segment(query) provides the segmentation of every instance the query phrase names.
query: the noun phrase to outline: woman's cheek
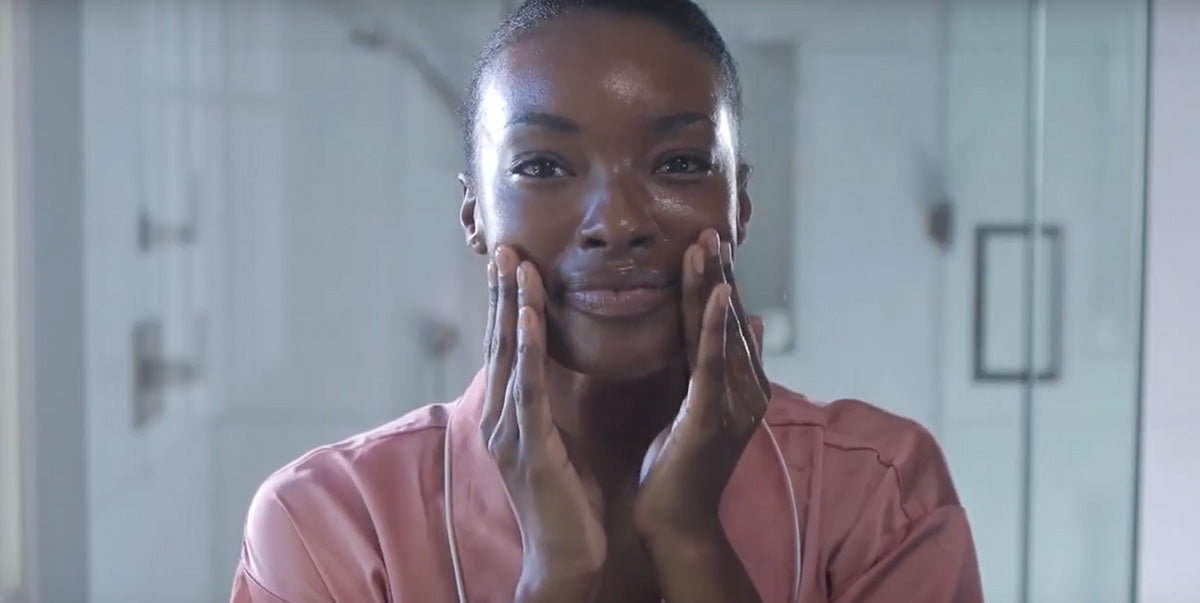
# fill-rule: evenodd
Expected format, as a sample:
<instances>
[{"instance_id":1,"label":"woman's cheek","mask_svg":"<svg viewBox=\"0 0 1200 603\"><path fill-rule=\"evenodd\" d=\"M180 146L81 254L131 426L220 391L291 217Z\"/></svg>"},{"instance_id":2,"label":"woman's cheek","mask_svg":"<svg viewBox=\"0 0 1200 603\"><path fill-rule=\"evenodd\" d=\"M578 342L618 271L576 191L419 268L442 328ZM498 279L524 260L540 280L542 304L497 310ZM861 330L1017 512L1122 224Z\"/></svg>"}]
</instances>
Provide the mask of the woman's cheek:
<instances>
[{"instance_id":1,"label":"woman's cheek","mask_svg":"<svg viewBox=\"0 0 1200 603\"><path fill-rule=\"evenodd\" d=\"M575 241L578 223L565 208L544 208L539 210L534 203L513 203L503 210L497 212L493 232L495 244L514 247L522 259L534 263L543 277L556 270L558 262L569 252Z\"/></svg>"},{"instance_id":2,"label":"woman's cheek","mask_svg":"<svg viewBox=\"0 0 1200 603\"><path fill-rule=\"evenodd\" d=\"M659 227L671 238L684 238L689 245L706 228L716 229L723 239L732 235L736 222L737 204L726 200L719 191L707 191L704 195L695 194L688 196L678 194L661 198L659 205Z\"/></svg>"}]
</instances>

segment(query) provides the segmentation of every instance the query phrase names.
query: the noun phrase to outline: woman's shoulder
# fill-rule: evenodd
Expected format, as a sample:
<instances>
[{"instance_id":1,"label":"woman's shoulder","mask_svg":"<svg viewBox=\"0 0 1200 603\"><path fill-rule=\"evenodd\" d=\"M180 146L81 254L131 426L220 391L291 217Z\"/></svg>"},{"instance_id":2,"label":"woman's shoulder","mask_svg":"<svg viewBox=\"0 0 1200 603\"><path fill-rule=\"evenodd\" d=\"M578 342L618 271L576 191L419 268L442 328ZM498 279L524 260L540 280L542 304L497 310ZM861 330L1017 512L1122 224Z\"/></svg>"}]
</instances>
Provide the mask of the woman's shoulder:
<instances>
[{"instance_id":1,"label":"woman's shoulder","mask_svg":"<svg viewBox=\"0 0 1200 603\"><path fill-rule=\"evenodd\" d=\"M946 461L935 436L922 424L859 399L841 399L827 403L817 402L801 394L776 385L766 421L772 428L809 443L819 443L825 473L845 476L863 486L875 481L876 485L891 484L905 506L912 504L926 508L958 504Z\"/></svg>"},{"instance_id":2,"label":"woman's shoulder","mask_svg":"<svg viewBox=\"0 0 1200 603\"><path fill-rule=\"evenodd\" d=\"M377 480L392 481L400 474L411 469L423 473L423 467L440 459L442 437L454 403L426 405L413 410L392 421L333 443L317 447L303 454L274 472L263 482L259 493L286 498L309 495L314 490L336 490L351 486L355 489L368 487Z\"/></svg>"},{"instance_id":3,"label":"woman's shoulder","mask_svg":"<svg viewBox=\"0 0 1200 603\"><path fill-rule=\"evenodd\" d=\"M824 434L829 445L851 448L864 447L878 448L881 453L900 453L914 444L933 444L933 437L929 430L915 420L895 414L865 401L852 398L844 398L829 402L820 402L774 383L771 404L767 412L766 421L773 426L807 426L819 428Z\"/></svg>"},{"instance_id":4,"label":"woman's shoulder","mask_svg":"<svg viewBox=\"0 0 1200 603\"><path fill-rule=\"evenodd\" d=\"M815 591L839 600L890 600L903 588L912 593L911 601L981 601L977 564L968 520L956 493L946 462L933 434L919 423L859 400L845 399L823 404L777 386L767 420L792 458L787 460L808 478L797 482L808 489L809 509L820 509L818 526L809 525L819 539L819 557L824 564Z\"/></svg>"},{"instance_id":5,"label":"woman's shoulder","mask_svg":"<svg viewBox=\"0 0 1200 603\"><path fill-rule=\"evenodd\" d=\"M815 550L820 566L810 590L821 597L840 600L893 600L896 592L909 592L913 601L981 601L979 578L969 523L953 485L949 469L933 434L918 422L854 398L820 403L781 387L775 387L766 422L779 440L800 495L806 499L805 530L816 537Z\"/></svg>"},{"instance_id":6,"label":"woman's shoulder","mask_svg":"<svg viewBox=\"0 0 1200 603\"><path fill-rule=\"evenodd\" d=\"M252 498L246 518L237 588L266 590L282 600L375 600L370 582L359 580L356 576L387 572L382 556L387 552L414 558L406 567L425 572L424 562L408 549L429 544L402 534L422 534L431 514L429 493L440 488L441 445L453 403L421 407L391 422L337 442L311 450L268 476Z\"/></svg>"}]
</instances>

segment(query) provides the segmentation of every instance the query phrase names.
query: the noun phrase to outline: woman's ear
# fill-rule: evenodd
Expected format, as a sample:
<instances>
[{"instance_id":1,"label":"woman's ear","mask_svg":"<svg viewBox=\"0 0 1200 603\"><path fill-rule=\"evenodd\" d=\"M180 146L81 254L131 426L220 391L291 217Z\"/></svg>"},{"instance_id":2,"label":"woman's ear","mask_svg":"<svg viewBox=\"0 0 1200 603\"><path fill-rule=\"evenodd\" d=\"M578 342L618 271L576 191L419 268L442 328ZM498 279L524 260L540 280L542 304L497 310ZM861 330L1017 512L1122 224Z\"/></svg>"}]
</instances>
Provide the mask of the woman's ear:
<instances>
[{"instance_id":1,"label":"woman's ear","mask_svg":"<svg viewBox=\"0 0 1200 603\"><path fill-rule=\"evenodd\" d=\"M487 255L488 251L486 241L481 222L477 213L477 198L470 179L465 173L460 173L458 177L462 191L462 204L460 210L460 222L464 231L467 246L478 255Z\"/></svg>"},{"instance_id":2,"label":"woman's ear","mask_svg":"<svg viewBox=\"0 0 1200 603\"><path fill-rule=\"evenodd\" d=\"M738 167L737 180L738 217L736 227L736 232L737 244L741 244L745 241L747 225L750 219L752 211L752 204L748 192L748 182L753 170L751 166L741 162Z\"/></svg>"}]
</instances>

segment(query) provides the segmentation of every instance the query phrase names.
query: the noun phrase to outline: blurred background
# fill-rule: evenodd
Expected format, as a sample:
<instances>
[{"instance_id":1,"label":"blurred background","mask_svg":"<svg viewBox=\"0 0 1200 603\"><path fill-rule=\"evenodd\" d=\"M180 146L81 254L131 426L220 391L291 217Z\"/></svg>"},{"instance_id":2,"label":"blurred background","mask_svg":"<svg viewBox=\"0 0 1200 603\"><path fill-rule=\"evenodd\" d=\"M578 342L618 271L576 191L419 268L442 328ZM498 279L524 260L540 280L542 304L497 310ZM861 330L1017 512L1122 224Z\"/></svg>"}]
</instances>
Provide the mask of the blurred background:
<instances>
[{"instance_id":1,"label":"blurred background","mask_svg":"<svg viewBox=\"0 0 1200 603\"><path fill-rule=\"evenodd\" d=\"M0 0L0 602L209 603L226 600L248 501L267 474L309 449L385 422L417 406L458 396L477 367L484 313L482 260L467 252L458 222L460 151L456 110L479 45L513 2L486 0ZM747 103L744 138L756 211L738 271L746 303L766 318L767 370L774 380L822 400L854 396L925 423L940 439L974 529L988 600L997 603L1200 602L1200 520L1195 370L1200 332L1200 249L1189 234L1200 221L1200 179L1193 175L1200 131L1200 1L1136 0L709 0L704 1L742 68Z\"/></svg>"}]
</instances>

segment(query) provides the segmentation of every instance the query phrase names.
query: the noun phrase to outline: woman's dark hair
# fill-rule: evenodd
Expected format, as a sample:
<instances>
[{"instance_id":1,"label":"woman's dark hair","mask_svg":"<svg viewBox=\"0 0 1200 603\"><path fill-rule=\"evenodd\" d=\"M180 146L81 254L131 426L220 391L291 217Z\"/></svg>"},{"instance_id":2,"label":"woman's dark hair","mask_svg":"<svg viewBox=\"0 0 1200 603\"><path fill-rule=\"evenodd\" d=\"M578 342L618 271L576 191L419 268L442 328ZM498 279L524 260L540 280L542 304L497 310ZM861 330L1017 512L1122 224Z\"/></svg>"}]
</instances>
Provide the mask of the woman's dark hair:
<instances>
[{"instance_id":1,"label":"woman's dark hair","mask_svg":"<svg viewBox=\"0 0 1200 603\"><path fill-rule=\"evenodd\" d=\"M474 160L474 129L480 102L480 88L495 58L506 49L522 34L538 27L558 16L579 9L594 9L619 14L649 18L671 30L684 42L693 45L711 59L719 69L724 100L729 104L737 121L741 121L742 107L741 87L735 63L722 37L703 9L691 0L527 0L509 14L490 35L477 61L461 112L463 144L468 178L473 176Z\"/></svg>"}]
</instances>

